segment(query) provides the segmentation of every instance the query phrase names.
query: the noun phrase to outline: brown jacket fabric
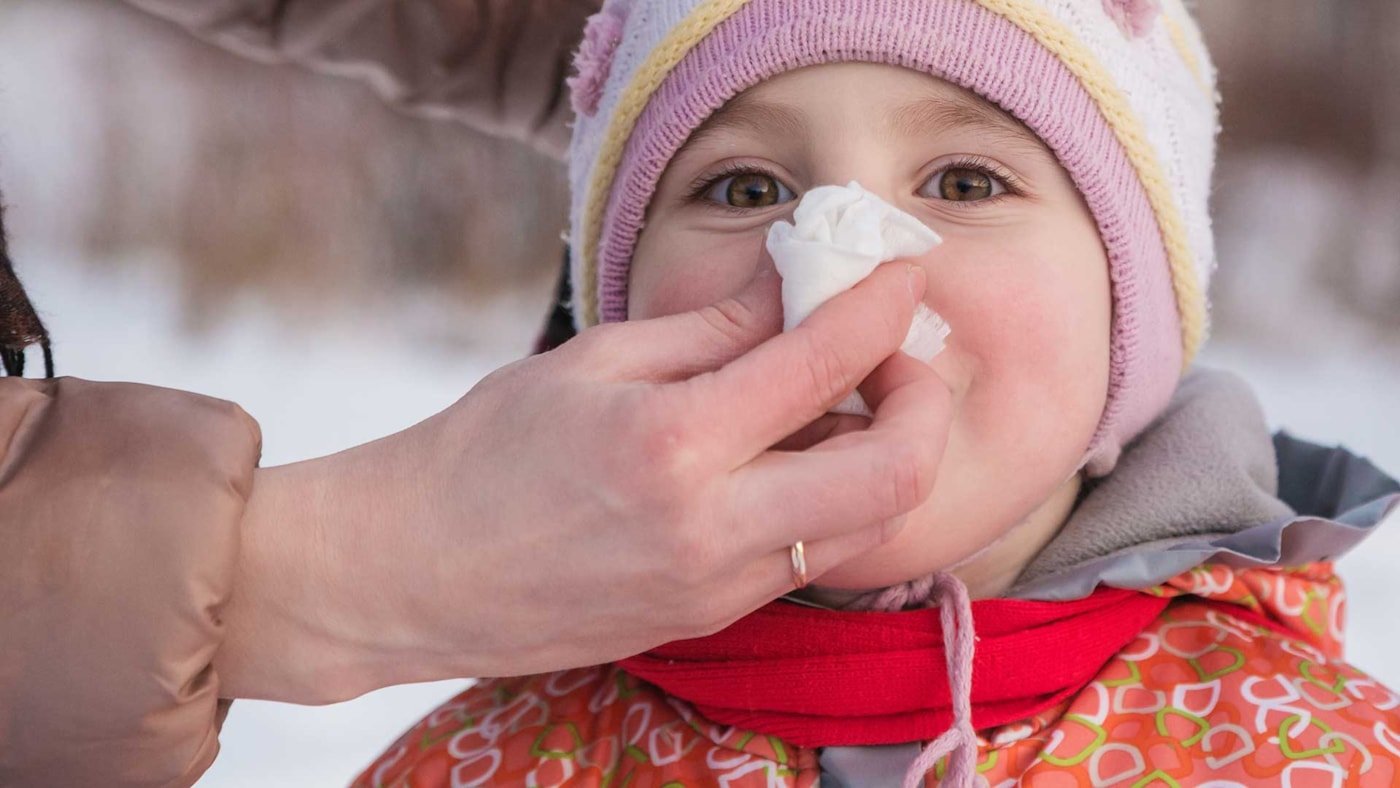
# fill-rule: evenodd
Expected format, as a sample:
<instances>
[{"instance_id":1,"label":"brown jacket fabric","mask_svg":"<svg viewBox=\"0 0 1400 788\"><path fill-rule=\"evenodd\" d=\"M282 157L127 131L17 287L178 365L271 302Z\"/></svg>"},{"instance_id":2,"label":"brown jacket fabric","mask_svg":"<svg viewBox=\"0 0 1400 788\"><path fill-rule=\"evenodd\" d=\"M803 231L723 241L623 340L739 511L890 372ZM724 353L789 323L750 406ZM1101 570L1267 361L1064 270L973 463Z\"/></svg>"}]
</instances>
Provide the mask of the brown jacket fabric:
<instances>
[{"instance_id":1,"label":"brown jacket fabric","mask_svg":"<svg viewBox=\"0 0 1400 788\"><path fill-rule=\"evenodd\" d=\"M261 449L258 425L235 405L197 395L146 386L63 378L40 381L0 377L0 737L0 786L189 786L209 767L218 751L217 732L227 708L210 663L222 639L219 610L230 596L239 546L239 528ZM563 85L569 58L587 17L602 0L128 0L131 4L179 23L198 35L249 55L367 79L389 100L411 111L455 119L491 133L516 137L556 155L565 148L568 101ZM17 279L9 275L0 322L6 347L38 343L48 348Z\"/></svg>"},{"instance_id":2,"label":"brown jacket fabric","mask_svg":"<svg viewBox=\"0 0 1400 788\"><path fill-rule=\"evenodd\" d=\"M488 133L520 139L557 158L567 149L569 102L564 83L586 19L601 6L602 0L126 0L131 4L176 22L196 34L228 48L262 60L294 62L323 72L363 78L391 103L418 114L459 120Z\"/></svg>"},{"instance_id":3,"label":"brown jacket fabric","mask_svg":"<svg viewBox=\"0 0 1400 788\"><path fill-rule=\"evenodd\" d=\"M218 680L209 666L222 637L219 610L232 591L241 519L262 445L257 424L234 404L182 392L134 384L0 378L0 613L0 785L104 785L159 786L189 784L209 766L217 752Z\"/></svg>"}]
</instances>

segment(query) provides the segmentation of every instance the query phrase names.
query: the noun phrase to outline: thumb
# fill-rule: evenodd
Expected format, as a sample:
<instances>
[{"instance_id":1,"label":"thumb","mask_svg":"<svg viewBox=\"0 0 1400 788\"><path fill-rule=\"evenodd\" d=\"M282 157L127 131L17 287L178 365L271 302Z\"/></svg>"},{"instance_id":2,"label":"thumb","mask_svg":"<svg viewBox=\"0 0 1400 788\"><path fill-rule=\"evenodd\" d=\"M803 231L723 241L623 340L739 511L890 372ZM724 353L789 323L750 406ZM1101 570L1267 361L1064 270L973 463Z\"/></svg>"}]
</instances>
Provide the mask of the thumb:
<instances>
[{"instance_id":1,"label":"thumb","mask_svg":"<svg viewBox=\"0 0 1400 788\"><path fill-rule=\"evenodd\" d=\"M764 255L753 277L735 293L715 303L690 311L662 317L615 324L610 355L616 360L610 365L625 378L661 383L683 380L721 368L782 331L781 281L770 259Z\"/></svg>"}]
</instances>

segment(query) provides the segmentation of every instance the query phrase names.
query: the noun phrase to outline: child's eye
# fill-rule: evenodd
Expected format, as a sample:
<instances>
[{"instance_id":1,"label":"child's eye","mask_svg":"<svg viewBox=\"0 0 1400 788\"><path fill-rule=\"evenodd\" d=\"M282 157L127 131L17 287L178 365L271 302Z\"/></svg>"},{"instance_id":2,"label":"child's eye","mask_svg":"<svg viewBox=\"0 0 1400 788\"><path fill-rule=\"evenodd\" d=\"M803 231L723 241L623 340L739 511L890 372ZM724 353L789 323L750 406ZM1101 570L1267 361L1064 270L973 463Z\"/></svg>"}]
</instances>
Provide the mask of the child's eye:
<instances>
[{"instance_id":1,"label":"child's eye","mask_svg":"<svg viewBox=\"0 0 1400 788\"><path fill-rule=\"evenodd\" d=\"M973 202L985 200L1007 193L1009 189L1003 179L981 167L962 165L954 165L939 170L927 181L919 193L923 197L954 202Z\"/></svg>"},{"instance_id":2,"label":"child's eye","mask_svg":"<svg viewBox=\"0 0 1400 788\"><path fill-rule=\"evenodd\" d=\"M736 209L755 209L768 207L793 200L795 194L775 178L762 172L745 172L721 178L708 188L705 197L713 202Z\"/></svg>"}]
</instances>

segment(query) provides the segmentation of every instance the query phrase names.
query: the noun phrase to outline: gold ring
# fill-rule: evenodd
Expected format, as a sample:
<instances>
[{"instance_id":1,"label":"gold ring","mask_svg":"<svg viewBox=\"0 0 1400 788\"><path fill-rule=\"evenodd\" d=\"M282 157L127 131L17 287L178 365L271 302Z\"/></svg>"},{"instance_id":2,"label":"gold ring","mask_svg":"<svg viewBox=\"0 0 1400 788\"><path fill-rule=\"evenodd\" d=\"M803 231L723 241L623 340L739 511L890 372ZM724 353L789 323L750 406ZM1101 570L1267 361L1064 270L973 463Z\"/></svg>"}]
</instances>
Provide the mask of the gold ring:
<instances>
[{"instance_id":1,"label":"gold ring","mask_svg":"<svg viewBox=\"0 0 1400 788\"><path fill-rule=\"evenodd\" d=\"M802 541L797 541L790 549L791 565L793 580L797 589L804 589L809 583L805 555L805 549Z\"/></svg>"}]
</instances>

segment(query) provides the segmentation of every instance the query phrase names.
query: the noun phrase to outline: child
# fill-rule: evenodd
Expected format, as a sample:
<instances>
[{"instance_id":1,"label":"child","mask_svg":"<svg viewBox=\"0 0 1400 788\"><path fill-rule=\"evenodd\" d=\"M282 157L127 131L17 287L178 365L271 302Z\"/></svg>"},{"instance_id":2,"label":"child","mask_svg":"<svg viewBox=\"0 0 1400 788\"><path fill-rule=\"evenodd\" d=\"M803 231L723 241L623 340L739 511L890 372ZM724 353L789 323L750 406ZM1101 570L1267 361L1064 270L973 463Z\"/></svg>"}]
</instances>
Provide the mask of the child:
<instances>
[{"instance_id":1,"label":"child","mask_svg":"<svg viewBox=\"0 0 1400 788\"><path fill-rule=\"evenodd\" d=\"M1254 397L1236 377L1189 367L1206 334L1206 288L1215 261L1207 205L1217 119L1213 70L1193 21L1177 0L611 0L592 22L578 59L572 163L573 310L578 327L690 310L731 293L764 264L763 234L811 188L855 180L939 232L944 243L910 263L928 270L926 302L953 326L947 349L930 363L952 392L948 442L933 491L896 539L711 637L671 644L615 665L478 683L417 724L359 778L360 785L897 785L1241 785L1307 781L1374 786L1400 784L1400 697L1341 660L1343 592L1330 564L1400 504L1400 486L1357 457L1269 433ZM857 417L827 417L837 433Z\"/></svg>"}]
</instances>

